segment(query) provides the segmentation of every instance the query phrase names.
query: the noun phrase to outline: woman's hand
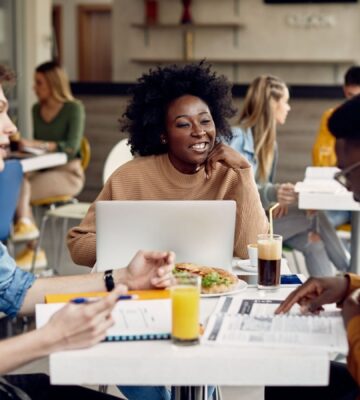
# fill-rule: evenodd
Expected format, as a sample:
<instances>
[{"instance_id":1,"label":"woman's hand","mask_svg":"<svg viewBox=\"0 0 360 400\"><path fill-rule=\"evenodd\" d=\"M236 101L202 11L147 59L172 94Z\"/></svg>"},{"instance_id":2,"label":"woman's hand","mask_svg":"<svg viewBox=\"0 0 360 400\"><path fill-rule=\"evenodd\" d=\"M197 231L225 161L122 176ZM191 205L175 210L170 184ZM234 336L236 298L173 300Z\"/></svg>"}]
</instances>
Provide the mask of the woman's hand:
<instances>
[{"instance_id":1,"label":"woman's hand","mask_svg":"<svg viewBox=\"0 0 360 400\"><path fill-rule=\"evenodd\" d=\"M171 285L173 277L171 272L174 268L175 258L175 254L171 251L167 252L153 251L145 251L139 250L126 268L126 283L130 289L142 289L165 288Z\"/></svg>"},{"instance_id":2,"label":"woman's hand","mask_svg":"<svg viewBox=\"0 0 360 400\"><path fill-rule=\"evenodd\" d=\"M280 184L277 191L277 201L282 205L289 205L295 203L297 200L297 196L295 192L295 187L293 184L289 183L283 183L285 184Z\"/></svg>"},{"instance_id":3,"label":"woman's hand","mask_svg":"<svg viewBox=\"0 0 360 400\"><path fill-rule=\"evenodd\" d=\"M205 164L205 172L208 179L211 177L212 173L215 169L215 164L218 162L230 168L238 169L242 169L251 167L251 165L247 159L237 151L224 143L220 143L215 145L208 158Z\"/></svg>"},{"instance_id":4,"label":"woman's hand","mask_svg":"<svg viewBox=\"0 0 360 400\"><path fill-rule=\"evenodd\" d=\"M38 147L37 144L38 141L33 140L29 139L21 138L19 141L19 150L22 151L27 147L30 148L34 148Z\"/></svg>"},{"instance_id":5,"label":"woman's hand","mask_svg":"<svg viewBox=\"0 0 360 400\"><path fill-rule=\"evenodd\" d=\"M273 218L276 219L280 218L288 214L288 206L284 204L279 204L279 206L274 209L273 212Z\"/></svg>"}]
</instances>

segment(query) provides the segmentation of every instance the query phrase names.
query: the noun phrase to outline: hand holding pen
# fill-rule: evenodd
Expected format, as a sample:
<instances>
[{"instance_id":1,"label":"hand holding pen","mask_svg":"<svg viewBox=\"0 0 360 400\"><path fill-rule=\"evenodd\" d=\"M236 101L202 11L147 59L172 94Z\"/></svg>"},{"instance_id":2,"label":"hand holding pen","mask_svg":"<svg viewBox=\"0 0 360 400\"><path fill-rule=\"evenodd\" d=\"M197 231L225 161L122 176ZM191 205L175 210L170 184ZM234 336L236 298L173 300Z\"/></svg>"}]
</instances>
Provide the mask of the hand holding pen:
<instances>
[{"instance_id":1,"label":"hand holding pen","mask_svg":"<svg viewBox=\"0 0 360 400\"><path fill-rule=\"evenodd\" d=\"M117 285L117 287L105 297L99 299L98 301L77 303L70 302L52 316L48 323L39 330L46 331L47 345L52 353L55 351L89 347L105 339L107 330L112 326L114 322L111 316L111 313L119 297L127 294L127 288L123 285Z\"/></svg>"}]
</instances>

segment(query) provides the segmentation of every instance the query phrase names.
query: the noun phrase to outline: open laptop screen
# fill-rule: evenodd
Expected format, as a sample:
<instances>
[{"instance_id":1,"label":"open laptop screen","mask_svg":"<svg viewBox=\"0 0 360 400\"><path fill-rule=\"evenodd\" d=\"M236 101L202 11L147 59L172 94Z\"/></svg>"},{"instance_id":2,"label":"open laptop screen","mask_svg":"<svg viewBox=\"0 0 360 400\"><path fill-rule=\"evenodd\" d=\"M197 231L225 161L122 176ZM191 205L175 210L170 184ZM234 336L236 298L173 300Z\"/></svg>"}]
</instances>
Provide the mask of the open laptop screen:
<instances>
[{"instance_id":1,"label":"open laptop screen","mask_svg":"<svg viewBox=\"0 0 360 400\"><path fill-rule=\"evenodd\" d=\"M173 250L176 254L176 262L192 262L206 266L221 267L230 270L232 262L236 213L236 202L232 201L101 201L96 202L97 262L97 270L115 269L127 266L130 260L139 249L146 250Z\"/></svg>"}]
</instances>

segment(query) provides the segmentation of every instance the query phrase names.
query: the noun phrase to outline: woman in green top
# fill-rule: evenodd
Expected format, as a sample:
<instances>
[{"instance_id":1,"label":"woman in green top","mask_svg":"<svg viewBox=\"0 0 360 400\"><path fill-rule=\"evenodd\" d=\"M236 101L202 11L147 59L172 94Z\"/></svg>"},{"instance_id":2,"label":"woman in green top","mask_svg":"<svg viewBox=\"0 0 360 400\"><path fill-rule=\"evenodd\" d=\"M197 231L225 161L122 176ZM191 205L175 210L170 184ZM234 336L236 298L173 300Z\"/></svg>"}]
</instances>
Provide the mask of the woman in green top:
<instances>
[{"instance_id":1,"label":"woman in green top","mask_svg":"<svg viewBox=\"0 0 360 400\"><path fill-rule=\"evenodd\" d=\"M75 100L71 92L69 81L65 72L60 66L53 62L47 62L38 66L35 71L34 88L38 101L33 107L33 132L34 140L26 139L20 139L20 149L31 148L39 149L49 152L65 152L69 160L66 165L25 175L17 210L17 219L14 229L13 239L16 241L37 239L39 232L34 222L30 202L46 198L66 195L75 196L82 190L84 183L84 174L80 160L80 146L83 135L85 115L83 106L80 101ZM16 257L17 264L21 267L27 267L31 264L33 252L33 242L30 242L26 249ZM36 267L46 266L46 260L44 252L39 252Z\"/></svg>"}]
</instances>

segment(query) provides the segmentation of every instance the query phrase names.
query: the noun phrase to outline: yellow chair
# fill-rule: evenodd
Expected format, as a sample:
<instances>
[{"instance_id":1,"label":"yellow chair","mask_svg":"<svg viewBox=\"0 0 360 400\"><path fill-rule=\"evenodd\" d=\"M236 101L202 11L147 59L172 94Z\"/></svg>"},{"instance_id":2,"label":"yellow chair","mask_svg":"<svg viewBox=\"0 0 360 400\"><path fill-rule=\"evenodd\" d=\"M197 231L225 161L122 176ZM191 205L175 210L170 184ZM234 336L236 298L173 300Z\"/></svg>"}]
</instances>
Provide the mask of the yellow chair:
<instances>
[{"instance_id":1,"label":"yellow chair","mask_svg":"<svg viewBox=\"0 0 360 400\"><path fill-rule=\"evenodd\" d=\"M350 241L351 239L351 225L349 222L348 224L344 224L337 227L336 230L338 237L346 241Z\"/></svg>"},{"instance_id":2,"label":"yellow chair","mask_svg":"<svg viewBox=\"0 0 360 400\"><path fill-rule=\"evenodd\" d=\"M35 272L35 265L37 254L41 246L41 242L47 221L49 217L58 218L62 218L63 220L62 235L59 241L53 241L59 244L57 255L55 251L54 266L60 265L61 260L64 237L66 235L68 220L72 218L78 219L82 219L90 205L90 203L80 203L75 197L68 195L62 195L60 196L54 196L36 200L32 202L32 206L46 207L47 208L41 220L39 238L36 245L32 261L31 272ZM86 170L90 162L91 156L91 149L90 144L87 138L83 137L80 145L81 165L84 171ZM55 240L55 230L53 227L53 237Z\"/></svg>"}]
</instances>

